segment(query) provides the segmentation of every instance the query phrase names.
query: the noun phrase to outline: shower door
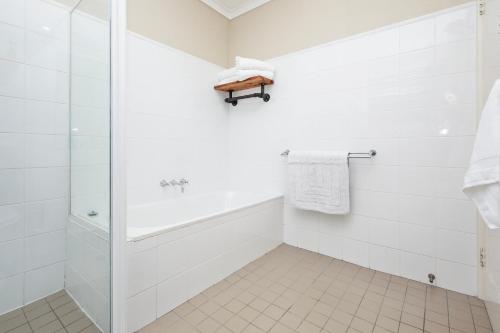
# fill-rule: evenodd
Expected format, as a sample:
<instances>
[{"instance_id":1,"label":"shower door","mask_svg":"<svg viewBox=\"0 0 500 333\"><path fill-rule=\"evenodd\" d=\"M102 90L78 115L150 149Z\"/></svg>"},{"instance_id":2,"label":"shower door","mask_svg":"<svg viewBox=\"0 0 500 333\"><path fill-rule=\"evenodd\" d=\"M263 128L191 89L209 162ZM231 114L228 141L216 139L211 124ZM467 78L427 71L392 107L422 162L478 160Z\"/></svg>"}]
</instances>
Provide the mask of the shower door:
<instances>
[{"instance_id":1,"label":"shower door","mask_svg":"<svg viewBox=\"0 0 500 333\"><path fill-rule=\"evenodd\" d=\"M104 333L110 331L110 204L110 35L109 6L108 0L80 0L70 15L70 185L70 216L67 233L66 289L77 301L83 309Z\"/></svg>"}]
</instances>

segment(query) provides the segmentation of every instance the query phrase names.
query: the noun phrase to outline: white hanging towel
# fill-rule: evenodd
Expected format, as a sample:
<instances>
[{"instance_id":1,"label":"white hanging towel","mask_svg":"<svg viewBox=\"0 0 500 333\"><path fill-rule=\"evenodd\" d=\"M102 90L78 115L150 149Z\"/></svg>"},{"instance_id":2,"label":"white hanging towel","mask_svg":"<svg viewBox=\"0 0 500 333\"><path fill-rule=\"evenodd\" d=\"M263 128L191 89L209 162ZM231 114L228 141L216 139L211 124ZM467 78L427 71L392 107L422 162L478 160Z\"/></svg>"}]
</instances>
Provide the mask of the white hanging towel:
<instances>
[{"instance_id":1,"label":"white hanging towel","mask_svg":"<svg viewBox=\"0 0 500 333\"><path fill-rule=\"evenodd\" d=\"M348 152L297 151L291 151L288 156L288 200L294 206L301 209L316 211L329 214L348 214L350 209L349 187Z\"/></svg>"},{"instance_id":2,"label":"white hanging towel","mask_svg":"<svg viewBox=\"0 0 500 333\"><path fill-rule=\"evenodd\" d=\"M475 141L469 168L465 176L464 183L464 192L472 199L489 228L494 229L500 228L500 80L497 80L494 85L483 110Z\"/></svg>"}]
</instances>

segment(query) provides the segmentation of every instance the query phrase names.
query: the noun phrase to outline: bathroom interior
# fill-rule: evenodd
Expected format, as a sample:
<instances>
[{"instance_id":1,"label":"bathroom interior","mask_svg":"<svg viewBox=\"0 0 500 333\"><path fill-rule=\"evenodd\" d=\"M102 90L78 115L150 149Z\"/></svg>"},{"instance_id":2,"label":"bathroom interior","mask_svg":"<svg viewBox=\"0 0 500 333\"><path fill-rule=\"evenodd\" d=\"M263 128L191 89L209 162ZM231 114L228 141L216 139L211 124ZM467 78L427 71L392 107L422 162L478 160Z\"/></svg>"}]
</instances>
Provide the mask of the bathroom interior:
<instances>
[{"instance_id":1,"label":"bathroom interior","mask_svg":"<svg viewBox=\"0 0 500 333\"><path fill-rule=\"evenodd\" d=\"M240 333L314 333L363 332L500 333L500 0L0 0L0 333L111 333Z\"/></svg>"}]
</instances>

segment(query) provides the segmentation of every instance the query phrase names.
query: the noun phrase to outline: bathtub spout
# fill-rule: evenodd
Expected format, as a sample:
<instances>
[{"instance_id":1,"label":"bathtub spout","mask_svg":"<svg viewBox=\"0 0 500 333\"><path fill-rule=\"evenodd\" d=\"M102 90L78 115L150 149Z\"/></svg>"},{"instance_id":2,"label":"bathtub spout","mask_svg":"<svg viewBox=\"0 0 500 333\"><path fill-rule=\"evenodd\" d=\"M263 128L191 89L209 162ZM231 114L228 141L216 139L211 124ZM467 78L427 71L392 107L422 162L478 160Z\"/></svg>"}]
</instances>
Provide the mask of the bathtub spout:
<instances>
[{"instance_id":1,"label":"bathtub spout","mask_svg":"<svg viewBox=\"0 0 500 333\"><path fill-rule=\"evenodd\" d=\"M189 184L189 181L184 178L180 179L180 180L178 184L181 186L181 192L184 193L185 187L185 185Z\"/></svg>"}]
</instances>

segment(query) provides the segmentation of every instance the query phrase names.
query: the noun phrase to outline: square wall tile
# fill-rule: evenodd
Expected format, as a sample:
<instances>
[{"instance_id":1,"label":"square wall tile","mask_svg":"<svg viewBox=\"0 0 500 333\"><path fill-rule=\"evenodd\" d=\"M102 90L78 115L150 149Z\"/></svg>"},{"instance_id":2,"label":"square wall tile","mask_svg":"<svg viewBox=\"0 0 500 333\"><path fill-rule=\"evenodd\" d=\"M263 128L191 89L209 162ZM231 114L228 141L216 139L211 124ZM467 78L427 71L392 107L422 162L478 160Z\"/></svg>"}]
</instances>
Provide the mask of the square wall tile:
<instances>
[{"instance_id":1,"label":"square wall tile","mask_svg":"<svg viewBox=\"0 0 500 333\"><path fill-rule=\"evenodd\" d=\"M157 291L156 287L154 287L132 297L127 300L127 332L135 332L141 328L154 321L157 317L156 303Z\"/></svg>"},{"instance_id":2,"label":"square wall tile","mask_svg":"<svg viewBox=\"0 0 500 333\"><path fill-rule=\"evenodd\" d=\"M16 98L12 98L0 96L0 132L19 133L24 132L24 100Z\"/></svg>"},{"instance_id":3,"label":"square wall tile","mask_svg":"<svg viewBox=\"0 0 500 333\"><path fill-rule=\"evenodd\" d=\"M445 286L449 289L470 295L477 295L477 272L475 267L438 259L437 264L436 281L439 286Z\"/></svg>"},{"instance_id":4,"label":"square wall tile","mask_svg":"<svg viewBox=\"0 0 500 333\"><path fill-rule=\"evenodd\" d=\"M23 147L25 141L25 137L23 134L5 133L0 133L0 168L23 168L25 164L25 155Z\"/></svg>"},{"instance_id":5,"label":"square wall tile","mask_svg":"<svg viewBox=\"0 0 500 333\"><path fill-rule=\"evenodd\" d=\"M24 62L24 32L21 28L6 24L0 22L0 58L20 62ZM4 9L3 5L1 9Z\"/></svg>"},{"instance_id":6,"label":"square wall tile","mask_svg":"<svg viewBox=\"0 0 500 333\"><path fill-rule=\"evenodd\" d=\"M63 229L66 225L68 217L68 199L56 199L47 201L28 203L25 206L26 236L30 236L34 235Z\"/></svg>"},{"instance_id":7,"label":"square wall tile","mask_svg":"<svg viewBox=\"0 0 500 333\"><path fill-rule=\"evenodd\" d=\"M191 241L190 237L186 237L179 240L164 244L158 246L157 250L158 252L158 281L166 280L188 269L192 260L192 256L190 254L191 247L196 245ZM181 256L177 255L180 253L185 253Z\"/></svg>"},{"instance_id":8,"label":"square wall tile","mask_svg":"<svg viewBox=\"0 0 500 333\"><path fill-rule=\"evenodd\" d=\"M423 226L432 227L436 226L439 214L439 207L435 198L426 196L413 195L399 194L399 215L398 220L402 222L420 225Z\"/></svg>"},{"instance_id":9,"label":"square wall tile","mask_svg":"<svg viewBox=\"0 0 500 333\"><path fill-rule=\"evenodd\" d=\"M68 168L64 167L53 167L49 168L34 168L25 170L26 179L25 184L26 201L31 201L46 200L66 197L69 189Z\"/></svg>"},{"instance_id":10,"label":"square wall tile","mask_svg":"<svg viewBox=\"0 0 500 333\"><path fill-rule=\"evenodd\" d=\"M130 254L128 258L129 263L128 266L128 279L127 277L128 285L127 289L128 291L128 296L132 296L151 287L157 283L157 275L158 265L157 248L153 246L153 248L143 251Z\"/></svg>"},{"instance_id":11,"label":"square wall tile","mask_svg":"<svg viewBox=\"0 0 500 333\"><path fill-rule=\"evenodd\" d=\"M25 292L24 299L24 303L27 304L38 299L54 293L60 290L64 289L64 263L60 262L52 265L26 272L25 275L24 288Z\"/></svg>"},{"instance_id":12,"label":"square wall tile","mask_svg":"<svg viewBox=\"0 0 500 333\"><path fill-rule=\"evenodd\" d=\"M4 279L15 275L23 272L24 252L24 243L23 239L19 239L0 243L0 251L3 255L0 258L0 279Z\"/></svg>"},{"instance_id":13,"label":"square wall tile","mask_svg":"<svg viewBox=\"0 0 500 333\"><path fill-rule=\"evenodd\" d=\"M437 213L438 220L437 226L440 228L475 234L477 231L477 211L472 201L467 200L439 198L436 203L438 208Z\"/></svg>"},{"instance_id":14,"label":"square wall tile","mask_svg":"<svg viewBox=\"0 0 500 333\"><path fill-rule=\"evenodd\" d=\"M25 243L24 266L25 270L29 270L59 262L65 259L66 255L65 240L65 230L52 232L26 238Z\"/></svg>"},{"instance_id":15,"label":"square wall tile","mask_svg":"<svg viewBox=\"0 0 500 333\"><path fill-rule=\"evenodd\" d=\"M433 46L435 43L435 27L436 25L434 17L428 19L422 20L402 26L399 30L400 36L400 44L399 48L400 52L407 52L412 51L417 49L421 49Z\"/></svg>"},{"instance_id":16,"label":"square wall tile","mask_svg":"<svg viewBox=\"0 0 500 333\"><path fill-rule=\"evenodd\" d=\"M471 266L475 266L477 263L477 238L476 234L470 234L456 231L446 230L437 230L437 256L442 259L464 264Z\"/></svg>"},{"instance_id":17,"label":"square wall tile","mask_svg":"<svg viewBox=\"0 0 500 333\"><path fill-rule=\"evenodd\" d=\"M23 275L21 274L4 279L0 279L0 292L2 296L0 299L0 314L3 314L11 310L23 306Z\"/></svg>"},{"instance_id":18,"label":"square wall tile","mask_svg":"<svg viewBox=\"0 0 500 333\"><path fill-rule=\"evenodd\" d=\"M26 34L26 63L30 65L34 65L46 68L65 72L69 72L69 48L67 42L64 40L57 39L53 37L38 33L27 31Z\"/></svg>"},{"instance_id":19,"label":"square wall tile","mask_svg":"<svg viewBox=\"0 0 500 333\"><path fill-rule=\"evenodd\" d=\"M415 225L411 224L401 223L399 227L400 233L400 243L401 249L409 252L422 254L423 255L431 256L431 257L436 255L436 236L435 229L430 227Z\"/></svg>"},{"instance_id":20,"label":"square wall tile","mask_svg":"<svg viewBox=\"0 0 500 333\"><path fill-rule=\"evenodd\" d=\"M24 27L24 14L25 8L24 1L14 0L1 0L0 4L2 8L2 12L0 14L0 21L6 23L18 26L19 27Z\"/></svg>"},{"instance_id":21,"label":"square wall tile","mask_svg":"<svg viewBox=\"0 0 500 333\"><path fill-rule=\"evenodd\" d=\"M165 314L174 309L177 305L181 304L187 300L189 296L188 295L189 288L188 287L188 282L183 274L181 274L173 278L165 281L157 285L157 317L161 316Z\"/></svg>"},{"instance_id":22,"label":"square wall tile","mask_svg":"<svg viewBox=\"0 0 500 333\"><path fill-rule=\"evenodd\" d=\"M24 235L25 216L24 212L23 205L5 205L0 207L0 242L3 242L23 237Z\"/></svg>"},{"instance_id":23,"label":"square wall tile","mask_svg":"<svg viewBox=\"0 0 500 333\"><path fill-rule=\"evenodd\" d=\"M24 171L21 169L7 169L1 170L0 168L0 186L3 190L0 193L0 205L19 203L23 201L24 197Z\"/></svg>"},{"instance_id":24,"label":"square wall tile","mask_svg":"<svg viewBox=\"0 0 500 333\"><path fill-rule=\"evenodd\" d=\"M27 133L40 134L68 134L69 114L69 109L67 104L43 101L27 100L26 103L26 107L25 128Z\"/></svg>"},{"instance_id":25,"label":"square wall tile","mask_svg":"<svg viewBox=\"0 0 500 333\"><path fill-rule=\"evenodd\" d=\"M342 259L342 247L343 249L342 242L342 238L337 236L334 234L329 234L319 233L319 252L337 259Z\"/></svg>"},{"instance_id":26,"label":"square wall tile","mask_svg":"<svg viewBox=\"0 0 500 333\"><path fill-rule=\"evenodd\" d=\"M365 267L369 267L370 260L369 255L369 251L370 247L368 243L354 240L352 239L345 238L343 242L343 246L342 251L343 260Z\"/></svg>"},{"instance_id":27,"label":"square wall tile","mask_svg":"<svg viewBox=\"0 0 500 333\"><path fill-rule=\"evenodd\" d=\"M69 16L68 7L54 3L53 5L47 5L47 3L42 0L25 0L26 9L25 13L27 30L29 30L40 33L63 40L67 39L69 32Z\"/></svg>"},{"instance_id":28,"label":"square wall tile","mask_svg":"<svg viewBox=\"0 0 500 333\"><path fill-rule=\"evenodd\" d=\"M438 45L435 50L436 54L436 63L439 73L456 73L466 71L474 71L476 64L475 60L476 58L476 48L474 39L467 39L465 40L461 40L454 42Z\"/></svg>"},{"instance_id":29,"label":"square wall tile","mask_svg":"<svg viewBox=\"0 0 500 333\"><path fill-rule=\"evenodd\" d=\"M311 230L307 229L299 228L297 230L298 247L312 251L317 252L319 247L319 233L316 231Z\"/></svg>"},{"instance_id":30,"label":"square wall tile","mask_svg":"<svg viewBox=\"0 0 500 333\"><path fill-rule=\"evenodd\" d=\"M375 245L383 246L388 247L395 249L400 248L399 235L399 223L394 221L383 220L377 219L370 219L372 220L367 220L368 224L369 236L369 242Z\"/></svg>"},{"instance_id":31,"label":"square wall tile","mask_svg":"<svg viewBox=\"0 0 500 333\"><path fill-rule=\"evenodd\" d=\"M52 70L28 65L26 68L26 97L32 99L44 101L63 103L68 103L69 89L68 74Z\"/></svg>"},{"instance_id":32,"label":"square wall tile","mask_svg":"<svg viewBox=\"0 0 500 333\"><path fill-rule=\"evenodd\" d=\"M30 134L25 136L26 167L30 168L37 167L52 167L69 166L69 137L65 135L44 135Z\"/></svg>"},{"instance_id":33,"label":"square wall tile","mask_svg":"<svg viewBox=\"0 0 500 333\"><path fill-rule=\"evenodd\" d=\"M370 268L391 274L400 275L400 269L401 253L399 250L376 245L370 245L369 251L370 261Z\"/></svg>"},{"instance_id":34,"label":"square wall tile","mask_svg":"<svg viewBox=\"0 0 500 333\"><path fill-rule=\"evenodd\" d=\"M401 261L400 267L402 276L411 279L422 282L428 282L428 273L436 273L436 259L427 256L406 252L402 251L400 259Z\"/></svg>"},{"instance_id":35,"label":"square wall tile","mask_svg":"<svg viewBox=\"0 0 500 333\"><path fill-rule=\"evenodd\" d=\"M463 9L447 13L436 17L436 40L439 44L474 38L476 19L476 13L475 8L469 7Z\"/></svg>"},{"instance_id":36,"label":"square wall tile","mask_svg":"<svg viewBox=\"0 0 500 333\"><path fill-rule=\"evenodd\" d=\"M14 62L4 60L0 60L0 94L4 96L14 97L18 97L22 98L25 94L24 88L25 78L25 65Z\"/></svg>"}]
</instances>

